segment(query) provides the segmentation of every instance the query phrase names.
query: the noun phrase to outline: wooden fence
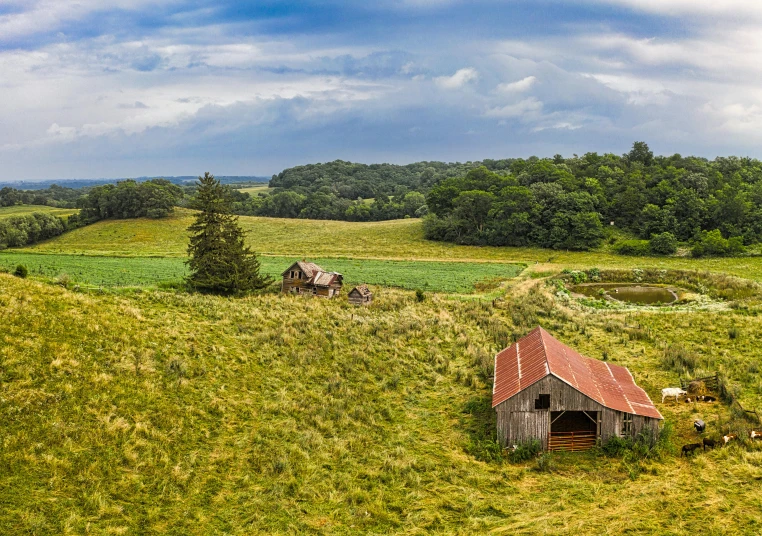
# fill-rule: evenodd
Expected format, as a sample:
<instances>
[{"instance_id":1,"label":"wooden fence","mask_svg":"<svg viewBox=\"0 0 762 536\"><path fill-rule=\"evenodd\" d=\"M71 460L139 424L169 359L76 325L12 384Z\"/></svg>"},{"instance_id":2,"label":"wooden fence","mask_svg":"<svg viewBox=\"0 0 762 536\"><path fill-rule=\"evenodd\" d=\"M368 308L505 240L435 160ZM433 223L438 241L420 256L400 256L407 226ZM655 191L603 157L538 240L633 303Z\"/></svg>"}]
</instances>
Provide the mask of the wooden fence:
<instances>
[{"instance_id":1,"label":"wooden fence","mask_svg":"<svg viewBox=\"0 0 762 536\"><path fill-rule=\"evenodd\" d=\"M548 440L548 451L580 451L587 450L595 446L597 439L597 432L585 431L583 432L550 432Z\"/></svg>"}]
</instances>

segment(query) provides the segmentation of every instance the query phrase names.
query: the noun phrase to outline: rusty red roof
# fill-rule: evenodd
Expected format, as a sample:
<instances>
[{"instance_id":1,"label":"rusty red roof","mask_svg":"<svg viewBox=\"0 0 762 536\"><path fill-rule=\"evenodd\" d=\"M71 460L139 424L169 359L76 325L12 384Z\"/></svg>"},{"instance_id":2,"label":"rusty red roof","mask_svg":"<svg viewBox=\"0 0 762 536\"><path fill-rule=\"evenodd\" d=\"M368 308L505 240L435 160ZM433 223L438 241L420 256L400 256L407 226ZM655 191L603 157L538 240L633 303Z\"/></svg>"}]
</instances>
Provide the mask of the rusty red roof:
<instances>
[{"instance_id":1,"label":"rusty red roof","mask_svg":"<svg viewBox=\"0 0 762 536\"><path fill-rule=\"evenodd\" d=\"M648 417L663 419L644 390L636 385L633 377L627 368L583 356L554 338L540 326L527 335L496 355L492 407L496 406L548 375L552 375L604 406L616 410Z\"/></svg>"}]
</instances>

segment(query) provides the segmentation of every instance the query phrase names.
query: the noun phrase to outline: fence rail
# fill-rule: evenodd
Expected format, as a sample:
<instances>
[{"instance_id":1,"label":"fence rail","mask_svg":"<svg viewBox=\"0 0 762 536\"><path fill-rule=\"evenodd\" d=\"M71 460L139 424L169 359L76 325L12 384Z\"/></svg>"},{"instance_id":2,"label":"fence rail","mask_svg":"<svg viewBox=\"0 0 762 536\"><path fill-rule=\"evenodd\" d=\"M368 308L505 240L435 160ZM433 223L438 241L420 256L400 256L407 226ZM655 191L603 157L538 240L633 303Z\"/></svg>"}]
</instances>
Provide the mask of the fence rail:
<instances>
[{"instance_id":1,"label":"fence rail","mask_svg":"<svg viewBox=\"0 0 762 536\"><path fill-rule=\"evenodd\" d=\"M587 450L595 446L597 440L597 436L596 432L583 431L585 432L550 432L548 439L548 451L580 451Z\"/></svg>"}]
</instances>

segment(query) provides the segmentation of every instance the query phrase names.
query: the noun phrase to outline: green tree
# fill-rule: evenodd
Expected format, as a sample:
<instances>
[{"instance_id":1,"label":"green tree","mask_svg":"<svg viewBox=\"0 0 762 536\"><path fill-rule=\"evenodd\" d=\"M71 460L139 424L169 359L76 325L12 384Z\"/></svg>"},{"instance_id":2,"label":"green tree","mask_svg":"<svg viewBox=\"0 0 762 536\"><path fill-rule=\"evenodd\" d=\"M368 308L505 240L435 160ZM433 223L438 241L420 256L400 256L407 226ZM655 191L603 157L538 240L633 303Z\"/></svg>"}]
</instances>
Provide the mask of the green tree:
<instances>
[{"instance_id":1,"label":"green tree","mask_svg":"<svg viewBox=\"0 0 762 536\"><path fill-rule=\"evenodd\" d=\"M187 280L189 286L199 291L228 294L238 293L263 288L271 282L269 278L260 275L260 264L256 256L244 243L244 232L238 224L237 217L231 213L230 202L227 189L207 171L203 177L199 177L196 197L191 206L199 211L194 222L188 229L191 234L188 250L189 258L188 263L191 273Z\"/></svg>"}]
</instances>

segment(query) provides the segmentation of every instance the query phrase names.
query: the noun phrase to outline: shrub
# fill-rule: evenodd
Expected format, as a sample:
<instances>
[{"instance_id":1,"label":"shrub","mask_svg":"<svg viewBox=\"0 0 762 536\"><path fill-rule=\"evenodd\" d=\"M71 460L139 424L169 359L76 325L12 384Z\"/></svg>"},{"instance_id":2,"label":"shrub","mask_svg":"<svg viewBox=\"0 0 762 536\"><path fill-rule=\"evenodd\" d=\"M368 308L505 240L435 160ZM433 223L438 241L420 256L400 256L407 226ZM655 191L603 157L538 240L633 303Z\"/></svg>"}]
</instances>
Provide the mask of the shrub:
<instances>
[{"instance_id":1,"label":"shrub","mask_svg":"<svg viewBox=\"0 0 762 536\"><path fill-rule=\"evenodd\" d=\"M416 289L415 294L417 303L418 302L422 302L425 300L425 296L424 292L420 289Z\"/></svg>"},{"instance_id":2,"label":"shrub","mask_svg":"<svg viewBox=\"0 0 762 536\"><path fill-rule=\"evenodd\" d=\"M26 266L20 264L18 265L17 265L14 272L13 273L14 275L20 278L26 278L28 274L28 270Z\"/></svg>"},{"instance_id":3,"label":"shrub","mask_svg":"<svg viewBox=\"0 0 762 536\"><path fill-rule=\"evenodd\" d=\"M614 251L620 255L637 256L648 256L651 252L649 241L645 240L623 240L614 245Z\"/></svg>"},{"instance_id":4,"label":"shrub","mask_svg":"<svg viewBox=\"0 0 762 536\"><path fill-rule=\"evenodd\" d=\"M733 237L726 240L718 229L709 232L705 231L702 233L700 241L693 246L691 253L693 257L712 256L729 256L742 254L746 251L741 237Z\"/></svg>"},{"instance_id":5,"label":"shrub","mask_svg":"<svg viewBox=\"0 0 762 536\"><path fill-rule=\"evenodd\" d=\"M678 243L676 238L671 232L665 232L660 234L656 234L651 237L650 244L650 252L657 255L669 255L674 254L677 250Z\"/></svg>"},{"instance_id":6,"label":"shrub","mask_svg":"<svg viewBox=\"0 0 762 536\"><path fill-rule=\"evenodd\" d=\"M536 470L540 472L550 472L554 471L556 466L552 453L548 452L544 452L538 456L536 462Z\"/></svg>"},{"instance_id":7,"label":"shrub","mask_svg":"<svg viewBox=\"0 0 762 536\"><path fill-rule=\"evenodd\" d=\"M510 452L509 457L510 461L514 463L518 463L526 461L535 457L542 451L542 443L538 440L535 439L517 444L514 449Z\"/></svg>"}]
</instances>

